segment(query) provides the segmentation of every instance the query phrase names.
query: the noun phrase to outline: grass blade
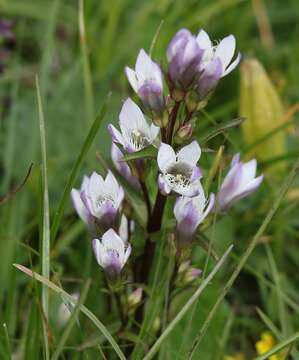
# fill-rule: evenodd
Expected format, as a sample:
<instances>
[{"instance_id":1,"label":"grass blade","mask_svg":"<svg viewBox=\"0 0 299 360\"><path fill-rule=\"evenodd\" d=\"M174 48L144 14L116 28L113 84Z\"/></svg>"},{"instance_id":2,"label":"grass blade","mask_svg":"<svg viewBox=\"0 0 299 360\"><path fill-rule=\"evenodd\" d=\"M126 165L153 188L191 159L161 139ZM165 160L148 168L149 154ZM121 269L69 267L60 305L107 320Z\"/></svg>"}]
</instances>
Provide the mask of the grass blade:
<instances>
[{"instance_id":1,"label":"grass blade","mask_svg":"<svg viewBox=\"0 0 299 360\"><path fill-rule=\"evenodd\" d=\"M184 306L181 310L176 316L170 323L165 330L157 340L148 353L144 358L144 360L151 360L158 350L162 343L179 322L181 320L198 298L199 296L210 282L223 264L233 247L232 244L226 251L219 261L215 266L211 272L201 284L189 300Z\"/></svg>"},{"instance_id":2,"label":"grass blade","mask_svg":"<svg viewBox=\"0 0 299 360\"><path fill-rule=\"evenodd\" d=\"M299 338L299 332L296 333L289 337L285 340L281 342L275 346L269 351L260 356L257 357L253 360L264 360L269 359L272 355L276 354L286 347L297 341Z\"/></svg>"},{"instance_id":3,"label":"grass blade","mask_svg":"<svg viewBox=\"0 0 299 360\"><path fill-rule=\"evenodd\" d=\"M118 345L102 322L86 307L83 305L78 306L80 311L84 313L94 324L101 332L113 348L118 355L119 359L126 360L125 356ZM32 271L24 266L17 264L13 264L16 268L28 275L34 279L40 282L57 293L63 295L66 299L72 303L76 303L77 300L68 293L58 286L49 280L37 273Z\"/></svg>"},{"instance_id":4,"label":"grass blade","mask_svg":"<svg viewBox=\"0 0 299 360\"><path fill-rule=\"evenodd\" d=\"M299 169L299 158L294 165L289 175L284 182L281 187L277 197L273 205L270 209L268 213L260 227L250 243L247 249L241 258L236 268L227 282L222 292L216 301L203 325L198 336L195 340L193 344L190 352L189 359L193 359L192 358L208 327L210 323L220 304L223 300L241 271L249 257L255 248L258 242L275 214L281 203L292 183Z\"/></svg>"},{"instance_id":5,"label":"grass blade","mask_svg":"<svg viewBox=\"0 0 299 360\"><path fill-rule=\"evenodd\" d=\"M42 255L42 273L43 277L49 279L50 269L50 225L49 204L48 189L47 166L46 139L45 132L45 126L43 110L39 84L38 77L36 77L36 85L38 106L39 122L40 138L41 148L42 170L42 222L41 233ZM48 317L48 287L44 286L42 288L42 307L46 322ZM45 344L46 358L49 358L49 354L47 332L44 327L45 337Z\"/></svg>"},{"instance_id":6,"label":"grass blade","mask_svg":"<svg viewBox=\"0 0 299 360\"><path fill-rule=\"evenodd\" d=\"M65 187L60 201L58 207L54 216L51 232L52 241L54 241L56 237L60 222L62 218L65 207L69 197L70 192L74 184L76 178L80 170L84 160L96 136L103 119L107 111L108 100L110 96L109 95L104 103L99 114L94 121L85 140L78 157L75 162L70 174Z\"/></svg>"},{"instance_id":7,"label":"grass blade","mask_svg":"<svg viewBox=\"0 0 299 360\"><path fill-rule=\"evenodd\" d=\"M86 36L84 16L84 0L79 0L79 12L78 16L79 28L80 44L82 59L84 82L85 95L86 111L88 119L88 123L89 125L94 118L94 98L92 82L92 78L90 66L88 56L88 49L86 40Z\"/></svg>"},{"instance_id":8,"label":"grass blade","mask_svg":"<svg viewBox=\"0 0 299 360\"><path fill-rule=\"evenodd\" d=\"M71 331L76 322L80 309L80 307L85 301L87 296L91 281L89 280L88 280L85 285L80 295L80 297L75 306L73 310L70 318L61 336L58 344L56 349L51 358L51 360L58 360L61 353Z\"/></svg>"},{"instance_id":9,"label":"grass blade","mask_svg":"<svg viewBox=\"0 0 299 360\"><path fill-rule=\"evenodd\" d=\"M3 328L5 348L5 358L8 360L12 359L11 358L11 349L9 337L8 331L6 323L4 323L2 324Z\"/></svg>"}]
</instances>

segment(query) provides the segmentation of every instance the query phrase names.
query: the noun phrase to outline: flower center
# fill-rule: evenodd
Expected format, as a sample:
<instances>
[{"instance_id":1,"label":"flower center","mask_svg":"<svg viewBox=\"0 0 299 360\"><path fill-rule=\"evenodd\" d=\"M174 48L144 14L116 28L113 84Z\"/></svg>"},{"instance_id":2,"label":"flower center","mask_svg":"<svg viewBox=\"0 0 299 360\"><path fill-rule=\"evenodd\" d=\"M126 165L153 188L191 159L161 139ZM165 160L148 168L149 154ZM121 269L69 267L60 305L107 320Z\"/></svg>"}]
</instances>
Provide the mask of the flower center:
<instances>
[{"instance_id":1,"label":"flower center","mask_svg":"<svg viewBox=\"0 0 299 360\"><path fill-rule=\"evenodd\" d=\"M182 163L180 163L175 165L168 169L168 171L166 175L166 179L167 179L171 186L181 186L186 187L190 185L191 181L192 170L189 165Z\"/></svg>"},{"instance_id":2,"label":"flower center","mask_svg":"<svg viewBox=\"0 0 299 360\"><path fill-rule=\"evenodd\" d=\"M132 130L130 139L133 146L136 151L137 149L137 151L142 149L151 144L148 138L141 132L137 129L133 129L135 130Z\"/></svg>"},{"instance_id":3,"label":"flower center","mask_svg":"<svg viewBox=\"0 0 299 360\"><path fill-rule=\"evenodd\" d=\"M114 208L115 206L115 202L111 195L105 195L103 196L99 196L96 201L96 206L97 208L101 208L105 203L110 202Z\"/></svg>"},{"instance_id":4,"label":"flower center","mask_svg":"<svg viewBox=\"0 0 299 360\"><path fill-rule=\"evenodd\" d=\"M119 253L116 249L108 248L106 251L108 255L114 257L119 258Z\"/></svg>"}]
</instances>

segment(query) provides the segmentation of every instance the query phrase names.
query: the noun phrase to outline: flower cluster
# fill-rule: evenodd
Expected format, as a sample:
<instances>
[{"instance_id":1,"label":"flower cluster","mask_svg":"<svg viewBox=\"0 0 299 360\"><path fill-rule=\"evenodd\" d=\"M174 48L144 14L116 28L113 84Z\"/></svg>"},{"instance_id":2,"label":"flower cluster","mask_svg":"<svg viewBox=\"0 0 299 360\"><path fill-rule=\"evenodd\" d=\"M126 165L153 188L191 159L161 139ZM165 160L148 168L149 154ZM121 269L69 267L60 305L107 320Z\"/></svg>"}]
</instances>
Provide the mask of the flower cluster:
<instances>
[{"instance_id":1,"label":"flower cluster","mask_svg":"<svg viewBox=\"0 0 299 360\"><path fill-rule=\"evenodd\" d=\"M125 217L125 185L121 186L117 178L122 177L121 184L127 184L143 195L147 211L146 225L137 224L143 228L145 240L143 259L143 272L150 272L146 265L153 254L148 252L151 233L161 230L166 198L174 198L173 217L175 224L170 231L180 247L189 246L195 240L198 229L211 212L219 212L223 214L234 204L257 189L263 180L263 176L256 177L256 161L241 162L239 153L234 156L229 170L216 194L206 194L203 180L205 171L199 166L202 150L197 140L192 138L193 130L197 125L198 111L205 106L221 78L229 74L240 62L240 53L233 59L236 48L236 42L233 35L227 36L217 44L213 44L206 32L201 29L196 37L185 29L181 29L171 40L167 49L168 67L164 70L141 48L134 69L126 67L125 72L131 86L141 101L139 105L130 98L124 101L119 116L119 125L108 124L108 129L112 139L111 157L115 169L109 170L105 179L95 172L89 177L85 176L80 190L72 189L72 197L75 209L94 237L92 244L97 263L103 268L110 278L118 278L131 253L131 236L134 231L134 222L138 221L132 205L129 218ZM200 271L197 269L187 272L190 279L199 275ZM156 171L155 185L149 182L148 174ZM147 277L135 275L136 279L146 281ZM132 256L132 262L139 261ZM144 151L150 147L150 152Z\"/></svg>"}]
</instances>

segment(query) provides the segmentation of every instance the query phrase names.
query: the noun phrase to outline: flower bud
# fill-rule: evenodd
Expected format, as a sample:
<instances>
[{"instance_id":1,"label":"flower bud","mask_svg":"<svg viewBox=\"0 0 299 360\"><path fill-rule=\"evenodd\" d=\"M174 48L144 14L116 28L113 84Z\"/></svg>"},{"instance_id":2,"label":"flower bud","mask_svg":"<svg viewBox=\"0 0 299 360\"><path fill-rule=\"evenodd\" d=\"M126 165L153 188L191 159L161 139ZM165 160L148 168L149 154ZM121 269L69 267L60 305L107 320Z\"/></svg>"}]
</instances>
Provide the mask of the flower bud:
<instances>
[{"instance_id":1,"label":"flower bud","mask_svg":"<svg viewBox=\"0 0 299 360\"><path fill-rule=\"evenodd\" d=\"M191 138L193 130L192 128L192 124L190 123L188 123L180 127L176 133L175 137L175 141L177 144L181 144Z\"/></svg>"},{"instance_id":2,"label":"flower bud","mask_svg":"<svg viewBox=\"0 0 299 360\"><path fill-rule=\"evenodd\" d=\"M203 54L203 50L200 49L195 37L187 29L183 29L178 31L169 44L167 51L167 55L169 66L168 72L171 88L175 90L172 92L172 96L179 102L182 98L183 94L189 90L193 85L196 78L199 73L199 67Z\"/></svg>"},{"instance_id":3,"label":"flower bud","mask_svg":"<svg viewBox=\"0 0 299 360\"><path fill-rule=\"evenodd\" d=\"M165 102L163 94L163 84L162 73L159 65L152 61L148 54L142 49L141 49L138 56L136 61L135 70L133 70L128 67L125 69L128 80L136 93L138 94L144 105L146 107L155 113L161 114L165 108Z\"/></svg>"},{"instance_id":4,"label":"flower bud","mask_svg":"<svg viewBox=\"0 0 299 360\"><path fill-rule=\"evenodd\" d=\"M127 300L129 308L133 308L135 307L141 302L143 290L142 288L138 288L135 290L129 295Z\"/></svg>"}]
</instances>

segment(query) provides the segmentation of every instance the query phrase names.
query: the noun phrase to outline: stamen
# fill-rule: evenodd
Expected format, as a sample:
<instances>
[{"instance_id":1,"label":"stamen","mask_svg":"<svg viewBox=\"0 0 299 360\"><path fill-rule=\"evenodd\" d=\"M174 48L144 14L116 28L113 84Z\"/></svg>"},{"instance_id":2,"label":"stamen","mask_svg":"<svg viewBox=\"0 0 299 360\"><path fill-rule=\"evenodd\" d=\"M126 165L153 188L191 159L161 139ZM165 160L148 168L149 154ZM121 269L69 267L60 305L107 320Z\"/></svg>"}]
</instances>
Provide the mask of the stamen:
<instances>
[{"instance_id":1,"label":"stamen","mask_svg":"<svg viewBox=\"0 0 299 360\"><path fill-rule=\"evenodd\" d=\"M150 145L150 140L141 132L137 129L135 129L131 131L130 141L135 150L137 151L142 149L149 145Z\"/></svg>"}]
</instances>

